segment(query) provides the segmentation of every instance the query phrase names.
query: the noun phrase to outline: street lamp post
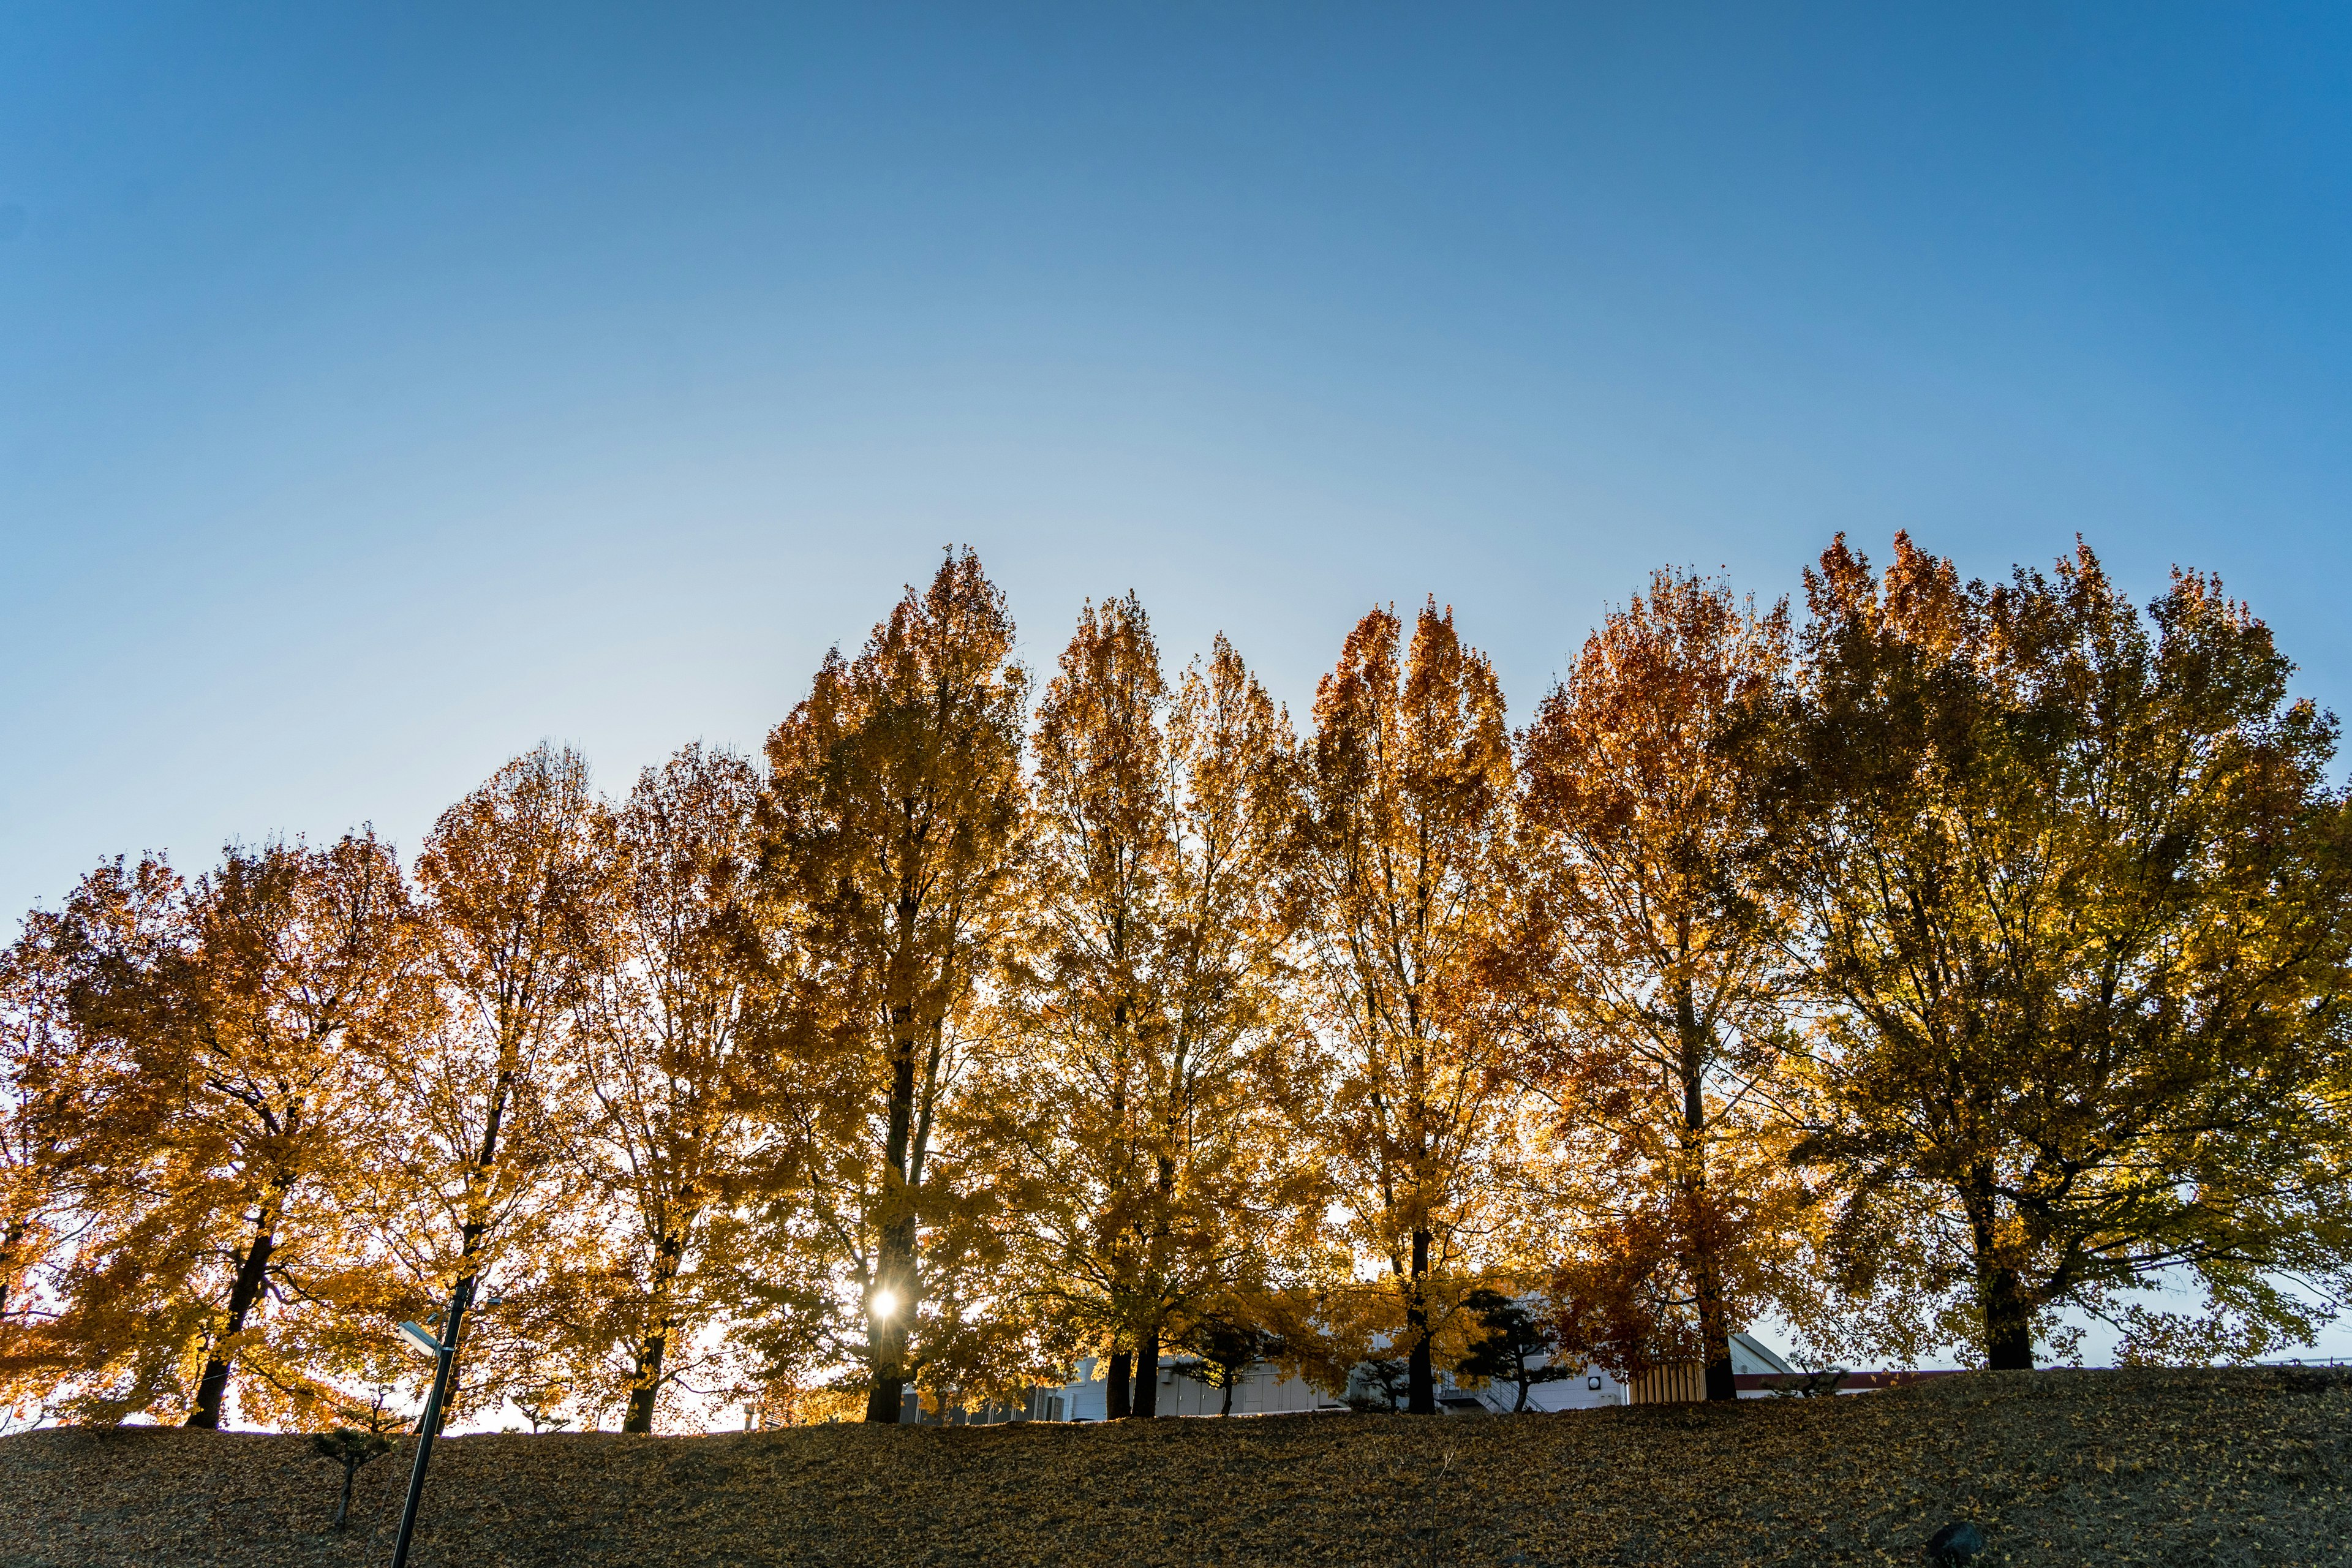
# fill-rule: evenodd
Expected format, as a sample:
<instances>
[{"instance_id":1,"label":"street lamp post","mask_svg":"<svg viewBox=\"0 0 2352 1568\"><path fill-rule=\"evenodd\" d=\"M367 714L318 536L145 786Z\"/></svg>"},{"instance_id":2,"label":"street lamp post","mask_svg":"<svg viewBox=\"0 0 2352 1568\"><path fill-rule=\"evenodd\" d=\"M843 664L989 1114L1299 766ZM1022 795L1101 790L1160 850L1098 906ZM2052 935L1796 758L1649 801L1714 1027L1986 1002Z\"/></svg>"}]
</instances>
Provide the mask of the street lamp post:
<instances>
[{"instance_id":1,"label":"street lamp post","mask_svg":"<svg viewBox=\"0 0 2352 1568\"><path fill-rule=\"evenodd\" d=\"M405 1568L425 1484L429 1459L449 1390L463 1320L472 1296L475 1281L470 1276L457 1282L438 1339L413 1323L403 1323L403 1331L437 1360L436 1371L419 1426L417 1448L394 1549L391 1568Z\"/></svg>"}]
</instances>

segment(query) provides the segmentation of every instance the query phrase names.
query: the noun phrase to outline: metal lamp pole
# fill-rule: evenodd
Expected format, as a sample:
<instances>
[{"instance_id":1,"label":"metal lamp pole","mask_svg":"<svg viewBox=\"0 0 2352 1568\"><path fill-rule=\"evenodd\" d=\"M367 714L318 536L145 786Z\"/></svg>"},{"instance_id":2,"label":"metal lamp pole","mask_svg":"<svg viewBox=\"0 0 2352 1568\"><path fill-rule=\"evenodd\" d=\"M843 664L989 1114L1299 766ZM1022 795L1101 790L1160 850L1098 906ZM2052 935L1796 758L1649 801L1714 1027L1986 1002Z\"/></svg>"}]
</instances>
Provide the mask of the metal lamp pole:
<instances>
[{"instance_id":1,"label":"metal lamp pole","mask_svg":"<svg viewBox=\"0 0 2352 1568\"><path fill-rule=\"evenodd\" d=\"M455 1287L440 1339L435 1339L412 1323L401 1326L422 1344L427 1344L437 1357L436 1372L420 1424L417 1448L394 1549L391 1568L405 1568L425 1484L429 1458L437 1432L454 1369L456 1353L464 1318L476 1283L471 1276L460 1279Z\"/></svg>"}]
</instances>

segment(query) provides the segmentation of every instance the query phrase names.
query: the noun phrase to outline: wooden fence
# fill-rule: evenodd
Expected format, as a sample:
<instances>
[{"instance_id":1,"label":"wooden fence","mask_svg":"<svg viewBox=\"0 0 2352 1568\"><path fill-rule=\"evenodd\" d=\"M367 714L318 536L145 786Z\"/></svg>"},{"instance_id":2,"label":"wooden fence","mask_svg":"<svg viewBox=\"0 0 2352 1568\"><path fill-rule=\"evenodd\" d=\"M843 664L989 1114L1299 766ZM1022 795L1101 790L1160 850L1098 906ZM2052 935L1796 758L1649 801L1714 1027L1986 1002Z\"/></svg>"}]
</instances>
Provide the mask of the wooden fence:
<instances>
[{"instance_id":1,"label":"wooden fence","mask_svg":"<svg viewBox=\"0 0 2352 1568\"><path fill-rule=\"evenodd\" d=\"M1706 1396L1705 1364L1694 1361L1663 1364L1635 1376L1627 1388L1630 1405L1704 1403Z\"/></svg>"}]
</instances>

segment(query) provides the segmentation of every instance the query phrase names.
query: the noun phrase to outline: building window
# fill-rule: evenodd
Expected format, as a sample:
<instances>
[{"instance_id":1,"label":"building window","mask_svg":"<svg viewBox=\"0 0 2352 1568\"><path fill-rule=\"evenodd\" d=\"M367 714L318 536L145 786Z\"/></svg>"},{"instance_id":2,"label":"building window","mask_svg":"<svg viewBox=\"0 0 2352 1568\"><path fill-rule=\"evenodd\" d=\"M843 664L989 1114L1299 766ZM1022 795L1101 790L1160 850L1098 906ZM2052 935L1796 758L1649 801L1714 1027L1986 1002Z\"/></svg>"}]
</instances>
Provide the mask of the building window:
<instances>
[{"instance_id":1,"label":"building window","mask_svg":"<svg viewBox=\"0 0 2352 1568\"><path fill-rule=\"evenodd\" d=\"M1587 1380L1588 1390L1597 1391L1602 1388L1602 1378L1598 1375L1590 1375Z\"/></svg>"}]
</instances>

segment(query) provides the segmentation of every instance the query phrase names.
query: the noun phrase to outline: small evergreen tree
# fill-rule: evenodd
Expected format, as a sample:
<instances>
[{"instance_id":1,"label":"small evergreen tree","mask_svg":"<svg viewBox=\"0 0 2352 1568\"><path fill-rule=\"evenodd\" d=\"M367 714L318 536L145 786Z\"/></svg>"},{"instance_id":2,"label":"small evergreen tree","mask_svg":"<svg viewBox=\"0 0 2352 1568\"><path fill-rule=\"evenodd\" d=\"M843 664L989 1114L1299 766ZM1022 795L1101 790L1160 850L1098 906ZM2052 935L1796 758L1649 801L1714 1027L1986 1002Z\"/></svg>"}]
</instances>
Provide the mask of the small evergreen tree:
<instances>
[{"instance_id":1,"label":"small evergreen tree","mask_svg":"<svg viewBox=\"0 0 2352 1568\"><path fill-rule=\"evenodd\" d=\"M1223 1392L1220 1417L1231 1415L1234 1386L1252 1367L1279 1352L1281 1339L1272 1331L1210 1316L1195 1323L1179 1342L1197 1358L1177 1363L1176 1372Z\"/></svg>"},{"instance_id":2,"label":"small evergreen tree","mask_svg":"<svg viewBox=\"0 0 2352 1568\"><path fill-rule=\"evenodd\" d=\"M571 1419L558 1413L564 1393L561 1386L551 1384L538 1393L519 1395L514 1398L515 1405L530 1423L533 1436L545 1432L559 1432L572 1424Z\"/></svg>"},{"instance_id":3,"label":"small evergreen tree","mask_svg":"<svg viewBox=\"0 0 2352 1568\"><path fill-rule=\"evenodd\" d=\"M381 1433L342 1428L312 1436L312 1450L318 1456L339 1463L344 1468L340 1500L330 1528L339 1531L345 1528L357 1469L391 1451L394 1439Z\"/></svg>"},{"instance_id":4,"label":"small evergreen tree","mask_svg":"<svg viewBox=\"0 0 2352 1568\"><path fill-rule=\"evenodd\" d=\"M1471 1344L1470 1352L1456 1367L1461 1373L1516 1384L1515 1414L1525 1411L1530 1386L1570 1376L1576 1369L1555 1364L1533 1365L1532 1358L1549 1358L1558 1348L1550 1333L1521 1304L1494 1290L1481 1289L1465 1298L1465 1307L1476 1317L1486 1331Z\"/></svg>"},{"instance_id":5,"label":"small evergreen tree","mask_svg":"<svg viewBox=\"0 0 2352 1568\"><path fill-rule=\"evenodd\" d=\"M1401 1358L1374 1358L1360 1363L1350 1384L1364 1391L1348 1394L1346 1403L1360 1411L1396 1413L1404 1407L1412 1385L1408 1361Z\"/></svg>"}]
</instances>

